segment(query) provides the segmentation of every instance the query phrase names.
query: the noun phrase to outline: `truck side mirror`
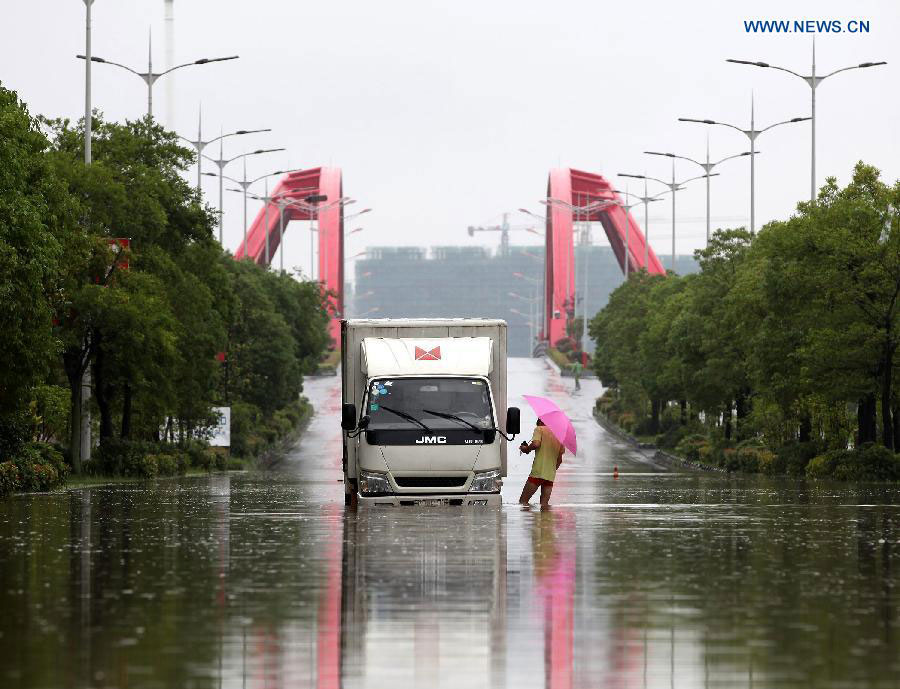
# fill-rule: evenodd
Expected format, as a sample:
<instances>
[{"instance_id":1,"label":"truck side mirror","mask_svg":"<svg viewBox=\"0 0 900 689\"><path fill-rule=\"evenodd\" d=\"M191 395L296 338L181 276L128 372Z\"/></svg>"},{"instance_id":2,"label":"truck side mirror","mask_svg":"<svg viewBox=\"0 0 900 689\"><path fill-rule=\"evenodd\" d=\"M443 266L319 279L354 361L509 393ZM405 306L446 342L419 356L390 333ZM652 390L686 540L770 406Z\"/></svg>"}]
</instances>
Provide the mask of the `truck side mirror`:
<instances>
[{"instance_id":1,"label":"truck side mirror","mask_svg":"<svg viewBox=\"0 0 900 689\"><path fill-rule=\"evenodd\" d=\"M507 411L506 424L506 433L510 435L515 435L519 434L521 430L520 425L520 409L516 407L509 407Z\"/></svg>"},{"instance_id":2,"label":"truck side mirror","mask_svg":"<svg viewBox=\"0 0 900 689\"><path fill-rule=\"evenodd\" d=\"M355 404L351 403L344 403L342 406L341 426L344 431L351 431L356 429L357 425L357 414Z\"/></svg>"}]
</instances>

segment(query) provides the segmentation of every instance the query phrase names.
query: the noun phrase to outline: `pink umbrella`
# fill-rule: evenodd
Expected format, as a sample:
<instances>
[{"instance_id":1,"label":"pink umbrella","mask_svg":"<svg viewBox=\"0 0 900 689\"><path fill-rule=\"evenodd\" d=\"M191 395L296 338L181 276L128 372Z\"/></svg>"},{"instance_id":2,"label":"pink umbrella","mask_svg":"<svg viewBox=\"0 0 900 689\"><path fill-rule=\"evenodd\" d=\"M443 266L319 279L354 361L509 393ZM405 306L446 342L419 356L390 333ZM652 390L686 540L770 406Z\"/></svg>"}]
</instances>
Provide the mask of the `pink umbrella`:
<instances>
[{"instance_id":1,"label":"pink umbrella","mask_svg":"<svg viewBox=\"0 0 900 689\"><path fill-rule=\"evenodd\" d=\"M550 430L557 439L575 456L577 447L575 430L571 422L565 413L552 401L546 398L536 396L524 395L525 399L538 417Z\"/></svg>"}]
</instances>

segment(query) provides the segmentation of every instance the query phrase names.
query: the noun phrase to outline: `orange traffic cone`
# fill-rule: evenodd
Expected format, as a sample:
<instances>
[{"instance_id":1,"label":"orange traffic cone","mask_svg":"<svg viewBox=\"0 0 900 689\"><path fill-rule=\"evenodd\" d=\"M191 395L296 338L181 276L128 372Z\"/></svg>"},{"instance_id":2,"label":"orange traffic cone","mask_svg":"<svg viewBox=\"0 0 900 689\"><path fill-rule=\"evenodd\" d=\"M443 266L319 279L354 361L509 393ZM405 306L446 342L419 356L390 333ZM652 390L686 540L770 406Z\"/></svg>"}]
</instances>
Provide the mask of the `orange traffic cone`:
<instances>
[{"instance_id":1,"label":"orange traffic cone","mask_svg":"<svg viewBox=\"0 0 900 689\"><path fill-rule=\"evenodd\" d=\"M613 477L614 479L618 479L619 475L619 473L617 465L615 467L614 465Z\"/></svg>"}]
</instances>

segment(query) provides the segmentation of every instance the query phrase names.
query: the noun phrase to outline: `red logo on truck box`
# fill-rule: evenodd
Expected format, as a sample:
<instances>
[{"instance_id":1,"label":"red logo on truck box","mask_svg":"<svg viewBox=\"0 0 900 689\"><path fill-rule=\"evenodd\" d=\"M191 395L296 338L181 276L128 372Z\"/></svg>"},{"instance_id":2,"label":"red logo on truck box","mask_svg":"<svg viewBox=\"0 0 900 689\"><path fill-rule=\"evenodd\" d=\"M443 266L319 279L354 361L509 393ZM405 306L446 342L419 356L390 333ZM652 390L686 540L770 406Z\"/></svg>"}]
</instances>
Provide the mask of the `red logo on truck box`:
<instances>
[{"instance_id":1,"label":"red logo on truck box","mask_svg":"<svg viewBox=\"0 0 900 689\"><path fill-rule=\"evenodd\" d=\"M440 346L439 346L427 351L417 346L415 348L415 361L423 360L428 361L441 360Z\"/></svg>"}]
</instances>

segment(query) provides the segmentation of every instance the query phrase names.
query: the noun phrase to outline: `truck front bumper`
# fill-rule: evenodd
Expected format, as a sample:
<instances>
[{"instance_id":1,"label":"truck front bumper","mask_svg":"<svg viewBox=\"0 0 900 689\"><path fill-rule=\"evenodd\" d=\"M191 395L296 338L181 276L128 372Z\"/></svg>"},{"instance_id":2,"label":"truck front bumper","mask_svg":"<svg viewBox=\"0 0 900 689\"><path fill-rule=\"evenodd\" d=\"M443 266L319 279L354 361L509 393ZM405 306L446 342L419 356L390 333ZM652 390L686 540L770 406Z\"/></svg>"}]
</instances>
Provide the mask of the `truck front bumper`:
<instances>
[{"instance_id":1,"label":"truck front bumper","mask_svg":"<svg viewBox=\"0 0 900 689\"><path fill-rule=\"evenodd\" d=\"M375 507L380 506L390 506L397 507L421 505L428 506L444 505L465 506L500 506L502 502L500 493L446 493L444 494L400 494L380 496L358 496L358 502L359 506Z\"/></svg>"}]
</instances>

